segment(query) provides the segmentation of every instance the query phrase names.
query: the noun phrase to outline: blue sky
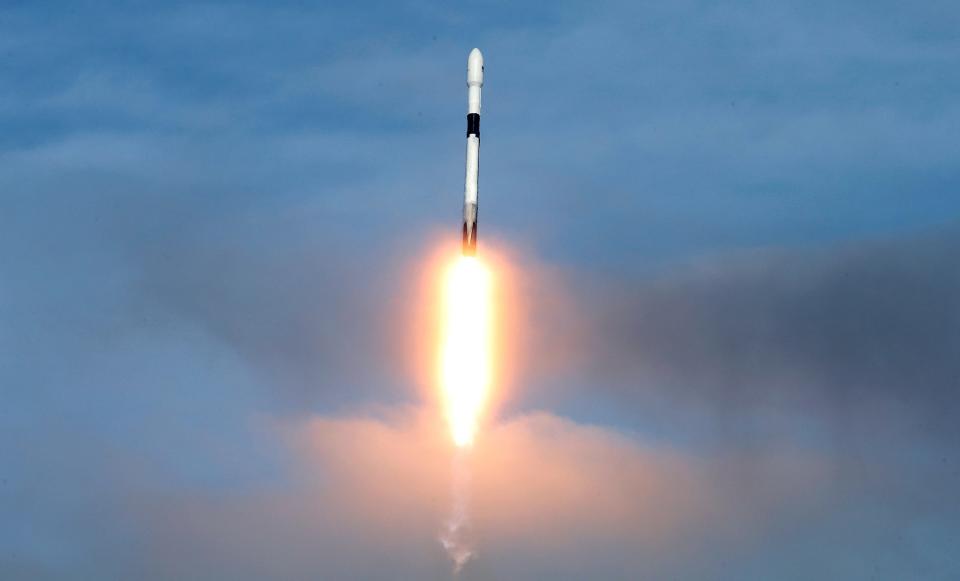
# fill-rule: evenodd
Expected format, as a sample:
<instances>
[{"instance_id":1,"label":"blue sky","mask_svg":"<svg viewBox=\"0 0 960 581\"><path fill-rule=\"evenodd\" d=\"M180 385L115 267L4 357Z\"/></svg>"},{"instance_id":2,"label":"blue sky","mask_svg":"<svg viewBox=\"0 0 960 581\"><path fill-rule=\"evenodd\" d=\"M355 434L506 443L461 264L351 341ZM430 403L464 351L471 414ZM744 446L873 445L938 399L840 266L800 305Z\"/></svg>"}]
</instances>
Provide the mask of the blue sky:
<instances>
[{"instance_id":1,"label":"blue sky","mask_svg":"<svg viewBox=\"0 0 960 581\"><path fill-rule=\"evenodd\" d=\"M458 235L463 176L464 70L467 51L479 45L486 59L480 193L480 238L513 250L532 298L522 385L508 396L492 441L511 442L541 463L590 473L593 458L612 454L641 473L676 470L688 497L653 485L644 498L633 470L602 467L582 486L622 509L605 521L584 505L570 508L584 529L556 532L547 506L522 523L548 540L503 542L511 522L491 508L472 578L885 579L958 577L958 404L960 199L959 10L952 2L609 3L185 3L9 2L0 8L0 408L0 514L0 578L447 578L428 493L357 492L379 475L417 488L420 459L386 474L351 468L383 445L419 451L422 393L405 360L418 277L437 237ZM336 512L375 501L398 514L415 505L406 536L359 509Z\"/></svg>"}]
</instances>

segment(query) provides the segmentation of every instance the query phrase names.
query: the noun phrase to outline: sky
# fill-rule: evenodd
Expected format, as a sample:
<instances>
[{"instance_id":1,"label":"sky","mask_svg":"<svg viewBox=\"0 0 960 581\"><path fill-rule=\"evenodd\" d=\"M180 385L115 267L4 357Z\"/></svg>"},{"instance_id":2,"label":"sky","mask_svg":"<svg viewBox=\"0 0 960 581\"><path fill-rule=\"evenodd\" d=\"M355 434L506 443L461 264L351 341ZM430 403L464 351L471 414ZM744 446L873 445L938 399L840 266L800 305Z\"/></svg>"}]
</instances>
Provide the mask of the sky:
<instances>
[{"instance_id":1,"label":"sky","mask_svg":"<svg viewBox=\"0 0 960 581\"><path fill-rule=\"evenodd\" d=\"M461 579L893 580L958 578L960 533L960 145L960 8L953 2L560 2L236 2L7 2L0 6L0 510L0 579L450 579L451 567L436 537L450 505L450 447L435 405L426 328L436 256L459 238L463 175L466 55L476 45L485 55L479 227L481 251L497 257L510 300L509 373L473 452L470 489L474 556Z\"/></svg>"}]
</instances>

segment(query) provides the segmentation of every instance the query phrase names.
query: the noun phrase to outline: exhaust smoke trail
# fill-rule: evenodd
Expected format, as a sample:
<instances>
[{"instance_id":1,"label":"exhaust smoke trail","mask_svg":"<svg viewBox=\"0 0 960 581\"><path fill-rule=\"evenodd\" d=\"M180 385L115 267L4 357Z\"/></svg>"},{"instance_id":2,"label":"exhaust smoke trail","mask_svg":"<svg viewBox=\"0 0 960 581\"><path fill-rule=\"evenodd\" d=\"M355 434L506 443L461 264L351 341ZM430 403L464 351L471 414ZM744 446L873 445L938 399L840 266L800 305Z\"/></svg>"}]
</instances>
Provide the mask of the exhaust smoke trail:
<instances>
[{"instance_id":1,"label":"exhaust smoke trail","mask_svg":"<svg viewBox=\"0 0 960 581\"><path fill-rule=\"evenodd\" d=\"M451 491L452 505L451 512L444 524L439 539L447 554L454 566L454 574L458 575L466 563L475 556L475 551L470 533L469 498L470 488L470 461L468 448L458 448L453 458L452 471L452 487Z\"/></svg>"},{"instance_id":2,"label":"exhaust smoke trail","mask_svg":"<svg viewBox=\"0 0 960 581\"><path fill-rule=\"evenodd\" d=\"M492 372L492 289L490 272L484 264L472 256L460 256L448 272L445 281L443 300L443 332L440 350L440 375L446 419L456 448L452 469L452 508L439 539L454 565L454 575L459 574L463 567L475 554L469 528L470 449L474 441L481 416L488 398Z\"/></svg>"}]
</instances>

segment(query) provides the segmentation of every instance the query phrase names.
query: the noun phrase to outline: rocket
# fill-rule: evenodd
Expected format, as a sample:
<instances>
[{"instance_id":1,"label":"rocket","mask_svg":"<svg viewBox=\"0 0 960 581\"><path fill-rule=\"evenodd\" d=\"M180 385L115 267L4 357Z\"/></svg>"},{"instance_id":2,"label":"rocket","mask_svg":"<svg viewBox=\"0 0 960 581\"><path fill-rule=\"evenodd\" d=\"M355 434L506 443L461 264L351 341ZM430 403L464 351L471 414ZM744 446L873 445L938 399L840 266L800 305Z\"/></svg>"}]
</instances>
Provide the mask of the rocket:
<instances>
[{"instance_id":1,"label":"rocket","mask_svg":"<svg viewBox=\"0 0 960 581\"><path fill-rule=\"evenodd\" d=\"M475 48L469 54L467 66L468 107L467 118L466 172L463 211L462 240L462 253L466 256L472 256L476 254L477 234L478 189L479 164L481 92L484 72L483 57L479 49Z\"/></svg>"}]
</instances>

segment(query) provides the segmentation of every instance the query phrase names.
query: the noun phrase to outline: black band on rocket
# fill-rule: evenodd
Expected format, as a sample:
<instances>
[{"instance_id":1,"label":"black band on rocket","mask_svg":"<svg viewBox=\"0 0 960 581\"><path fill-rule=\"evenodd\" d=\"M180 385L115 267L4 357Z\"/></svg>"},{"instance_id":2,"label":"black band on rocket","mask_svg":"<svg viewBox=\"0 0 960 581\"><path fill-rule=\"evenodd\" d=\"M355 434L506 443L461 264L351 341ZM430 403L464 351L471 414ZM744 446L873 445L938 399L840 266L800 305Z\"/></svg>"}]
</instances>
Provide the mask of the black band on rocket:
<instances>
[{"instance_id":1,"label":"black band on rocket","mask_svg":"<svg viewBox=\"0 0 960 581\"><path fill-rule=\"evenodd\" d=\"M468 113L467 118L467 136L474 135L479 136L480 117L479 113Z\"/></svg>"}]
</instances>

